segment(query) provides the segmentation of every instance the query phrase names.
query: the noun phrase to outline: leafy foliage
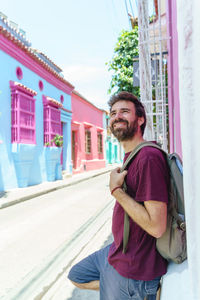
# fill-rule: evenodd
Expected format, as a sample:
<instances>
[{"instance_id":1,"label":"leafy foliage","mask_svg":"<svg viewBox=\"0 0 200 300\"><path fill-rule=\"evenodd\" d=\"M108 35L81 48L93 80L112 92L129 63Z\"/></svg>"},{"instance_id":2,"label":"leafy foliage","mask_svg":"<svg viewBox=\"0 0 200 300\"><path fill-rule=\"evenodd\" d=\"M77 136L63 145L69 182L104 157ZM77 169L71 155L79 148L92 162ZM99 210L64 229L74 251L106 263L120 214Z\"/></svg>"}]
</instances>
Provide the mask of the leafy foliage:
<instances>
[{"instance_id":1,"label":"leafy foliage","mask_svg":"<svg viewBox=\"0 0 200 300\"><path fill-rule=\"evenodd\" d=\"M108 92L109 93L113 92L116 93L123 90L134 93L135 95L139 96L139 87L133 87L133 58L139 55L138 42L138 26L135 26L133 30L130 31L122 30L118 39L118 41L114 49L114 54L112 60L107 63L109 71L112 71L112 78Z\"/></svg>"},{"instance_id":2,"label":"leafy foliage","mask_svg":"<svg viewBox=\"0 0 200 300\"><path fill-rule=\"evenodd\" d=\"M50 146L54 146L55 145L57 147L62 147L63 145L63 136L62 136L58 134L56 134L54 138L49 142L48 142L44 145L48 147Z\"/></svg>"}]
</instances>

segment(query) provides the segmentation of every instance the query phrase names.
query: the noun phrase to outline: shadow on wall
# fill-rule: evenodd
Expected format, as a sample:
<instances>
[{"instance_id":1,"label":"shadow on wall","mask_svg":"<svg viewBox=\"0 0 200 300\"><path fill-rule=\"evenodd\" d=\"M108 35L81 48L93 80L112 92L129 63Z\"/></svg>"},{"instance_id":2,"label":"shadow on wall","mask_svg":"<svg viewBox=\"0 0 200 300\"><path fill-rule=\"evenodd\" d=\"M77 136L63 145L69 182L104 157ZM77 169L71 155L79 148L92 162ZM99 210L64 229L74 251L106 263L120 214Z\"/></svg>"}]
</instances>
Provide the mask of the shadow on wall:
<instances>
[{"instance_id":1,"label":"shadow on wall","mask_svg":"<svg viewBox=\"0 0 200 300\"><path fill-rule=\"evenodd\" d=\"M73 292L72 297L65 300L99 300L99 292L97 291L85 290L81 290L77 288L74 288ZM111 233L104 242L101 248L103 248L112 243L113 239L113 237Z\"/></svg>"}]
</instances>

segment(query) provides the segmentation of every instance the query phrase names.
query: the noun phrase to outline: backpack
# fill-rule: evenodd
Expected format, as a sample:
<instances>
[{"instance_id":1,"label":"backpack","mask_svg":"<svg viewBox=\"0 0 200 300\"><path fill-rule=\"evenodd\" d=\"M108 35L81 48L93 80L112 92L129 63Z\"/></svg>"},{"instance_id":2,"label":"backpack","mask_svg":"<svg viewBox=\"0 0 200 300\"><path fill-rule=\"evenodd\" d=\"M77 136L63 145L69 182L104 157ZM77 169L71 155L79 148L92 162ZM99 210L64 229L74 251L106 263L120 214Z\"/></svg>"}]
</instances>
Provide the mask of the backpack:
<instances>
[{"instance_id":1,"label":"backpack","mask_svg":"<svg viewBox=\"0 0 200 300\"><path fill-rule=\"evenodd\" d=\"M167 227L165 233L161 237L156 239L156 247L158 251L166 260L174 262L178 264L182 263L187 257L186 242L186 235L185 214L184 203L183 182L182 165L182 161L176 153L170 154L166 152L156 144L149 142L143 142L136 147L129 155L127 159L121 168L121 172L127 169L128 165L134 157L142 148L146 146L150 146L158 149L164 153L167 162L169 167L170 181L169 199L167 213ZM125 253L127 247L129 236L129 216L125 211L124 218L124 223L123 246L123 253ZM126 192L127 189L125 180L123 184L123 188Z\"/></svg>"}]
</instances>

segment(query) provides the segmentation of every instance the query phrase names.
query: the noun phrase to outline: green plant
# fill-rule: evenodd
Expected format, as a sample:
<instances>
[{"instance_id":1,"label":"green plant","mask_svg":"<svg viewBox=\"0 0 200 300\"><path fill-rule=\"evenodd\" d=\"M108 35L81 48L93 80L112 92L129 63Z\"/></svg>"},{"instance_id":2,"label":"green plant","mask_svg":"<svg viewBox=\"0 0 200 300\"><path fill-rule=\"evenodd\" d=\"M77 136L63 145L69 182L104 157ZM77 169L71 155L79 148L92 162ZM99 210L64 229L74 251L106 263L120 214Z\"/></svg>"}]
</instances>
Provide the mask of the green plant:
<instances>
[{"instance_id":1,"label":"green plant","mask_svg":"<svg viewBox=\"0 0 200 300\"><path fill-rule=\"evenodd\" d=\"M54 144L58 147L62 147L63 145L63 136L56 134L56 135L53 140Z\"/></svg>"},{"instance_id":2,"label":"green plant","mask_svg":"<svg viewBox=\"0 0 200 300\"><path fill-rule=\"evenodd\" d=\"M57 147L62 147L63 145L63 136L62 136L58 134L56 134L54 138L49 142L45 143L45 146L50 147L48 146L53 146L55 145Z\"/></svg>"},{"instance_id":3,"label":"green plant","mask_svg":"<svg viewBox=\"0 0 200 300\"><path fill-rule=\"evenodd\" d=\"M108 71L110 71L112 75L110 86L108 93L117 93L124 90L134 93L137 96L139 96L139 87L133 87L133 62L134 58L138 57L139 53L138 44L138 26L135 26L133 30L130 31L124 30L120 33L118 40L114 49L114 54L111 61L105 64L108 66Z\"/></svg>"}]
</instances>

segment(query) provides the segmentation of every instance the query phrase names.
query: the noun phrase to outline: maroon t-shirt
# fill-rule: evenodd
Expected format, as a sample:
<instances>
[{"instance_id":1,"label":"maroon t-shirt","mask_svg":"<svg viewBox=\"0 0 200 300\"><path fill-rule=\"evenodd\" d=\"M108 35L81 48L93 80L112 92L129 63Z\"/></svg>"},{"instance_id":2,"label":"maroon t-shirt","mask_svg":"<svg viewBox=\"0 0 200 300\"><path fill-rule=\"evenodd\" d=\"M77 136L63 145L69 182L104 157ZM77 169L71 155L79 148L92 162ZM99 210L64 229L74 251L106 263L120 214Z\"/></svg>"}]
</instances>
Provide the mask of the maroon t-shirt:
<instances>
[{"instance_id":1,"label":"maroon t-shirt","mask_svg":"<svg viewBox=\"0 0 200 300\"><path fill-rule=\"evenodd\" d=\"M151 280L166 273L167 265L167 261L160 255L156 249L156 239L145 231L130 218L130 229L129 240L126 253L124 255L122 251L123 245L123 235L124 211L120 204L116 201L113 213L112 229L114 240L110 248L108 258L109 263L116 269L119 274L127 278L131 278L137 280ZM134 199L142 205L144 201L153 200L160 201L168 203L168 194L169 176L168 167L164 156L160 150L152 147L143 147L130 164L128 168L128 173L126 177L127 189L127 193ZM126 153L124 159L125 161L130 153Z\"/></svg>"}]
</instances>

